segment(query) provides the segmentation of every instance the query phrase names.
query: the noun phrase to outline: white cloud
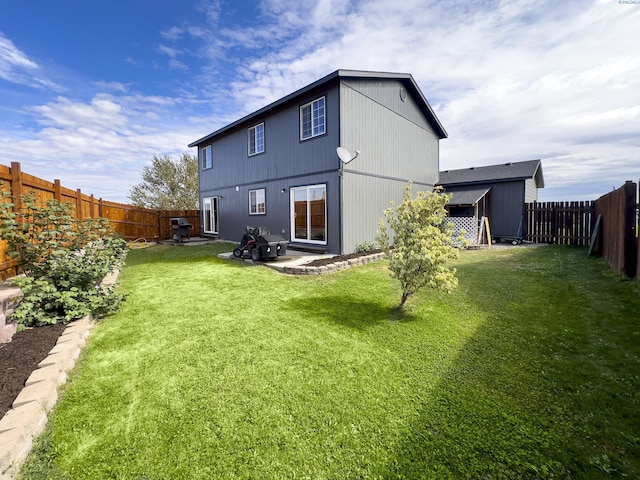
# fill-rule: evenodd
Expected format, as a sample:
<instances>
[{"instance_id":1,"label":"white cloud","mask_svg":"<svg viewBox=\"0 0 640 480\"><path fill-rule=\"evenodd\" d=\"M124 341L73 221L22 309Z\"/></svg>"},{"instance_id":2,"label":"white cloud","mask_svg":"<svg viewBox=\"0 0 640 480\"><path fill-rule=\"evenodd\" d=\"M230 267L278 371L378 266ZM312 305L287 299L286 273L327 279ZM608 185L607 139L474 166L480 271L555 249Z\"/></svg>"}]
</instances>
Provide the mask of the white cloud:
<instances>
[{"instance_id":1,"label":"white cloud","mask_svg":"<svg viewBox=\"0 0 640 480\"><path fill-rule=\"evenodd\" d=\"M174 41L180 39L184 32L183 28L176 26L174 26L160 32L161 36L166 39Z\"/></svg>"},{"instance_id":2,"label":"white cloud","mask_svg":"<svg viewBox=\"0 0 640 480\"><path fill-rule=\"evenodd\" d=\"M191 70L190 69L186 64L175 59L171 59L168 64L170 69L183 72L188 72Z\"/></svg>"},{"instance_id":3,"label":"white cloud","mask_svg":"<svg viewBox=\"0 0 640 480\"><path fill-rule=\"evenodd\" d=\"M244 15L231 16L220 0L199 0L198 8L202 21L196 24L182 23L159 32L161 42L150 42L168 61L169 72L194 72L187 77L174 73L175 83L183 82L175 95L157 96L131 91L145 87L112 79L92 83L99 90L83 98L66 93L25 110L38 121L32 128L0 132L0 158L33 158L34 166L53 169L64 159L58 171L83 181L109 178L109 169L121 172L118 184L134 184L143 164L155 154L176 154L185 150L187 144L339 68L411 73L450 135L441 142L441 168L448 169L541 158L547 186L541 195L558 199L593 198L628 179L640 178L640 56L636 55L640 37L640 8L636 5L620 5L613 0L556 1L546 0L402 0L261 0L256 5L260 16L246 21ZM0 33L0 79L31 86L47 86L37 64ZM141 68L144 62L128 57L125 61ZM88 166L95 171L91 174L79 171Z\"/></svg>"},{"instance_id":4,"label":"white cloud","mask_svg":"<svg viewBox=\"0 0 640 480\"><path fill-rule=\"evenodd\" d=\"M640 58L636 53L640 37L640 8L603 0L561 2L532 0L453 0L445 2L418 0L307 1L291 0L262 0L259 5L263 15L261 22L242 28L219 29L215 40L209 39L213 54L208 57L215 65L225 48L238 47L249 49L230 86L239 112L232 120L259 108L339 68L405 72L412 73L451 137L441 142L441 167L449 168L542 158L549 196L568 198L585 184L617 183L615 176L640 174ZM277 42L277 48L258 48L273 42Z\"/></svg>"},{"instance_id":5,"label":"white cloud","mask_svg":"<svg viewBox=\"0 0 640 480\"><path fill-rule=\"evenodd\" d=\"M220 17L222 6L220 0L199 0L197 5L197 9L205 14L205 17L208 23L217 23Z\"/></svg>"},{"instance_id":6,"label":"white cloud","mask_svg":"<svg viewBox=\"0 0 640 480\"><path fill-rule=\"evenodd\" d=\"M60 96L49 103L32 108L40 128L27 131L19 130L0 132L0 161L6 164L17 159L22 159L22 170L48 180L59 178L65 186L82 190L110 200L126 202L126 194L131 186L140 181L139 175L143 165L151 161L154 154L177 155L187 150L186 145L194 139L192 127L176 114L175 110L180 101L170 97L135 95L118 95L101 93L86 102Z\"/></svg>"},{"instance_id":7,"label":"white cloud","mask_svg":"<svg viewBox=\"0 0 640 480\"><path fill-rule=\"evenodd\" d=\"M98 81L93 83L94 86L102 90L107 90L119 92L123 93L128 91L131 85L132 84L128 84L119 82L114 82Z\"/></svg>"},{"instance_id":8,"label":"white cloud","mask_svg":"<svg viewBox=\"0 0 640 480\"><path fill-rule=\"evenodd\" d=\"M31 87L58 89L60 88L53 82L39 74L39 65L28 57L23 51L16 47L14 43L0 32L0 78L12 83L24 85Z\"/></svg>"},{"instance_id":9,"label":"white cloud","mask_svg":"<svg viewBox=\"0 0 640 480\"><path fill-rule=\"evenodd\" d=\"M168 56L173 59L174 58L183 53L181 50L171 47L164 45L159 45L157 48L159 52Z\"/></svg>"},{"instance_id":10,"label":"white cloud","mask_svg":"<svg viewBox=\"0 0 640 480\"><path fill-rule=\"evenodd\" d=\"M0 75L5 79L11 81L9 74L14 68L31 70L39 68L37 64L29 59L26 55L15 46L13 42L0 33Z\"/></svg>"}]
</instances>

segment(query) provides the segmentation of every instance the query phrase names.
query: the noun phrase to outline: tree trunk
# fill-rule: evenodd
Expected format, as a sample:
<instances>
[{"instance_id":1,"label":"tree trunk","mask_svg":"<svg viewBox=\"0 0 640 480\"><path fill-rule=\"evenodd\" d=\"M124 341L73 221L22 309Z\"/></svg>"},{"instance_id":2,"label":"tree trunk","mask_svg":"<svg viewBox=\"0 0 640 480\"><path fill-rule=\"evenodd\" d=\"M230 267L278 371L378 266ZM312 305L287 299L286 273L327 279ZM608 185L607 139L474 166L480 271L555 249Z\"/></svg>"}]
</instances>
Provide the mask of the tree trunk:
<instances>
[{"instance_id":1,"label":"tree trunk","mask_svg":"<svg viewBox=\"0 0 640 480\"><path fill-rule=\"evenodd\" d=\"M399 304L399 308L403 308L403 306L410 295L409 293L403 292L400 305Z\"/></svg>"}]
</instances>

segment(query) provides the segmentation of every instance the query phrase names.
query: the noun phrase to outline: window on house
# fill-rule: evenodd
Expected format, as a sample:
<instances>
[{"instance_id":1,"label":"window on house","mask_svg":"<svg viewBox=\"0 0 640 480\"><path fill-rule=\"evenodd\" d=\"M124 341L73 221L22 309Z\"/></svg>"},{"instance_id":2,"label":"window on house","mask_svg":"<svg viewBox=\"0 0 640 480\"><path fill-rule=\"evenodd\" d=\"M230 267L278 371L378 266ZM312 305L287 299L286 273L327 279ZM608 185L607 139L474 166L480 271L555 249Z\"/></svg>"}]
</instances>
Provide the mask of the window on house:
<instances>
[{"instance_id":1,"label":"window on house","mask_svg":"<svg viewBox=\"0 0 640 480\"><path fill-rule=\"evenodd\" d=\"M255 190L249 190L249 215L257 215L266 214L265 195L265 189L259 189Z\"/></svg>"},{"instance_id":2,"label":"window on house","mask_svg":"<svg viewBox=\"0 0 640 480\"><path fill-rule=\"evenodd\" d=\"M314 137L325 133L325 98L322 97L300 107L300 120L301 138L302 140Z\"/></svg>"},{"instance_id":3,"label":"window on house","mask_svg":"<svg viewBox=\"0 0 640 480\"><path fill-rule=\"evenodd\" d=\"M211 145L208 146L203 148L200 150L202 170L212 168L212 152Z\"/></svg>"},{"instance_id":4,"label":"window on house","mask_svg":"<svg viewBox=\"0 0 640 480\"><path fill-rule=\"evenodd\" d=\"M248 129L248 152L249 156L265 152L264 151L264 123L255 126Z\"/></svg>"}]
</instances>

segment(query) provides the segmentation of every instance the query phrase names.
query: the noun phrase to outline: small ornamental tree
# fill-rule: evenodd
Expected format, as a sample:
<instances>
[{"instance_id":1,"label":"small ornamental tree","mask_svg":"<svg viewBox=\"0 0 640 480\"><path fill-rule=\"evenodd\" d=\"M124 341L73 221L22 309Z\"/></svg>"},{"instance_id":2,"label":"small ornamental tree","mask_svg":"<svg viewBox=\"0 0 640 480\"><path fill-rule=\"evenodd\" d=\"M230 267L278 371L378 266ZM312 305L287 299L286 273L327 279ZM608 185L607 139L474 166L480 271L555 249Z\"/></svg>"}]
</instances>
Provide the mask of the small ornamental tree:
<instances>
[{"instance_id":1,"label":"small ornamental tree","mask_svg":"<svg viewBox=\"0 0 640 480\"><path fill-rule=\"evenodd\" d=\"M454 237L453 225L445 220L447 214L445 208L451 197L437 190L433 192L418 192L416 198L412 198L411 181L405 189L403 202L394 209L393 201L381 220L377 240L389 260L389 267L393 277L400 281L402 292L400 307L401 309L409 297L423 287L428 287L451 292L458 284L455 268L450 269L445 266L447 260L458 258L459 250L457 246L462 240Z\"/></svg>"}]
</instances>

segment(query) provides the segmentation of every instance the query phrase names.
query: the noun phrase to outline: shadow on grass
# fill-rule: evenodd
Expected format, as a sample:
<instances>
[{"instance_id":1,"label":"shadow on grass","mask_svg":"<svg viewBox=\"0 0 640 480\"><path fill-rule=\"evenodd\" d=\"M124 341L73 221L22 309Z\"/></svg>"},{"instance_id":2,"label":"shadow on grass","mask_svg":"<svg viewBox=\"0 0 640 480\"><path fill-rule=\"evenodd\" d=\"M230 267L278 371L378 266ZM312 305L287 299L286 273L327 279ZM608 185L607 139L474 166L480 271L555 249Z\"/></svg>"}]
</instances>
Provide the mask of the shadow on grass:
<instances>
[{"instance_id":1,"label":"shadow on grass","mask_svg":"<svg viewBox=\"0 0 640 480\"><path fill-rule=\"evenodd\" d=\"M638 310L640 301L633 299L632 292L610 275L605 266L586 257L582 251L549 248L544 251L521 251L506 263L500 254L483 261L474 258L459 265L460 285L465 287L467 299L486 318L462 347L450 367L444 371L433 389L424 389L421 395L429 400L417 406L414 423L394 448L394 458L379 475L383 478L636 478L640 473L640 445L637 440L638 415L633 406L640 402L640 380L628 372L638 370L640 347L632 341L638 325L629 314L624 321L618 311ZM593 304L603 304L617 322L615 326L593 310Z\"/></svg>"},{"instance_id":2,"label":"shadow on grass","mask_svg":"<svg viewBox=\"0 0 640 480\"><path fill-rule=\"evenodd\" d=\"M373 300L364 299L345 295L324 295L305 298L297 298L287 301L287 307L294 311L296 316L325 321L359 330L365 330L378 325L400 321L406 322L416 320L415 316L411 311L401 310L396 306L391 306L379 303Z\"/></svg>"}]
</instances>

